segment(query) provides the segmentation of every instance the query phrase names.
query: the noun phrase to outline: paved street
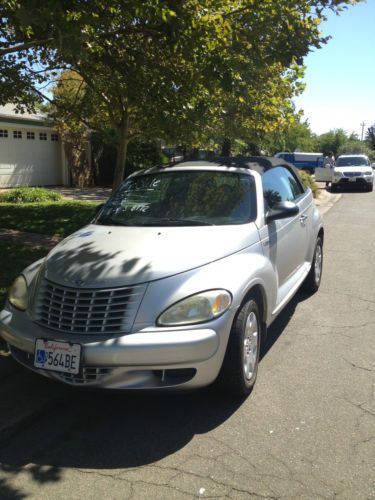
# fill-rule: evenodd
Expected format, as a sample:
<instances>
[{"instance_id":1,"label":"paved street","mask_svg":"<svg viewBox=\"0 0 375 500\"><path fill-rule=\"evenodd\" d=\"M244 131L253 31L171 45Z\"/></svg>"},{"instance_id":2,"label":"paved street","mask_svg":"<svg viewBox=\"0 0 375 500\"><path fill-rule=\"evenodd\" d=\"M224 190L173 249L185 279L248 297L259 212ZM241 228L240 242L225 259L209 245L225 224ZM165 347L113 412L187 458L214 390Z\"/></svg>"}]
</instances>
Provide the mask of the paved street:
<instances>
[{"instance_id":1,"label":"paved street","mask_svg":"<svg viewBox=\"0 0 375 500\"><path fill-rule=\"evenodd\" d=\"M0 349L0 499L79 499L83 498L136 499L234 498L375 499L375 277L374 264L375 238L375 193L348 192L324 216L326 227L324 272L321 290L310 298L299 293L272 327L260 366L257 385L252 395L244 402L231 402L211 389L183 395L133 395L75 391L37 376L19 367Z\"/></svg>"}]
</instances>

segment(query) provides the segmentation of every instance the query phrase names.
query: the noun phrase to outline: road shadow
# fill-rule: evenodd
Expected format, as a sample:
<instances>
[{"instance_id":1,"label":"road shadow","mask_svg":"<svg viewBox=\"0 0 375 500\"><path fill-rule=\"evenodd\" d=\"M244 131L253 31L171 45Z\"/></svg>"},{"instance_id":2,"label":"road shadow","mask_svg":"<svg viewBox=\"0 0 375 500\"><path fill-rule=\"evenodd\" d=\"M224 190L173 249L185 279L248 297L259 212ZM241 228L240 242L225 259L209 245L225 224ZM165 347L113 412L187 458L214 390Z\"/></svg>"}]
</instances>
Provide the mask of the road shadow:
<instances>
[{"instance_id":1,"label":"road shadow","mask_svg":"<svg viewBox=\"0 0 375 500\"><path fill-rule=\"evenodd\" d=\"M55 483L63 480L63 472L66 468L83 469L130 469L154 463L181 450L198 434L205 434L221 425L236 412L244 400L232 400L220 395L212 387L201 391L179 394L143 394L89 392L70 390L60 400L51 398L51 408L28 427L10 440L3 442L0 449L0 475L5 475L9 486L1 491L0 498L14 500L22 497L22 492L11 488L21 472L29 476L32 482L40 485ZM51 390L58 391L61 385L51 383Z\"/></svg>"},{"instance_id":2,"label":"road shadow","mask_svg":"<svg viewBox=\"0 0 375 500\"><path fill-rule=\"evenodd\" d=\"M10 486L5 480L1 479L0 480L0 496L1 500L20 500L28 497L27 493L22 493L16 489Z\"/></svg>"},{"instance_id":3,"label":"road shadow","mask_svg":"<svg viewBox=\"0 0 375 500\"><path fill-rule=\"evenodd\" d=\"M289 302L268 329L267 332L267 337L262 346L260 356L261 361L266 355L277 341L283 332L294 315L297 307L299 303L303 302L311 297L311 294L304 292L301 289Z\"/></svg>"}]
</instances>

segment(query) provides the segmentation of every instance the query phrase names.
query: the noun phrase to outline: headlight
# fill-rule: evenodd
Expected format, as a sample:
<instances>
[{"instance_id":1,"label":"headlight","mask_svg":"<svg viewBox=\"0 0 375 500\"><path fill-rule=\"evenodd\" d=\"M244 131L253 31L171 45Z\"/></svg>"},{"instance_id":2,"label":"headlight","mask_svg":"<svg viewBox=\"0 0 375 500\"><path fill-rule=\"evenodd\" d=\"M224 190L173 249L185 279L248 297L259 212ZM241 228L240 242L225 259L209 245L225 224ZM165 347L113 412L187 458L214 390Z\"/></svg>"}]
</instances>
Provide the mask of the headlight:
<instances>
[{"instance_id":1,"label":"headlight","mask_svg":"<svg viewBox=\"0 0 375 500\"><path fill-rule=\"evenodd\" d=\"M340 172L335 171L333 175L335 177L340 178L344 175Z\"/></svg>"},{"instance_id":2,"label":"headlight","mask_svg":"<svg viewBox=\"0 0 375 500\"><path fill-rule=\"evenodd\" d=\"M374 174L371 172L364 172L364 176L371 176Z\"/></svg>"},{"instance_id":3,"label":"headlight","mask_svg":"<svg viewBox=\"0 0 375 500\"><path fill-rule=\"evenodd\" d=\"M182 300L173 305L159 316L157 323L162 326L176 326L200 323L212 320L223 314L230 306L232 298L230 293L225 290L210 290L193 295Z\"/></svg>"},{"instance_id":4,"label":"headlight","mask_svg":"<svg viewBox=\"0 0 375 500\"><path fill-rule=\"evenodd\" d=\"M28 304L28 293L27 284L25 278L21 275L15 279L8 292L8 300L13 306L22 311L26 311Z\"/></svg>"}]
</instances>

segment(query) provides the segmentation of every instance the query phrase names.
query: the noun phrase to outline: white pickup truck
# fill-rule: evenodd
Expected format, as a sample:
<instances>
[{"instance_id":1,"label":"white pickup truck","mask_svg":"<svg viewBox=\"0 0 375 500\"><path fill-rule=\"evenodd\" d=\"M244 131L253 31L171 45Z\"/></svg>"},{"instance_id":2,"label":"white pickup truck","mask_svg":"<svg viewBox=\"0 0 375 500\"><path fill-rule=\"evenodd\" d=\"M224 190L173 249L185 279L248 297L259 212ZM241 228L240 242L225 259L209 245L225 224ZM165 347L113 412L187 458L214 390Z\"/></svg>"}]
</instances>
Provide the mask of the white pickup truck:
<instances>
[{"instance_id":1,"label":"white pickup truck","mask_svg":"<svg viewBox=\"0 0 375 500\"><path fill-rule=\"evenodd\" d=\"M373 191L373 186L374 174L368 156L361 154L340 155L337 160L336 165L326 162L324 166L315 168L315 181L322 182L331 183L331 191L335 191L340 187L347 185L363 186L369 191Z\"/></svg>"}]
</instances>

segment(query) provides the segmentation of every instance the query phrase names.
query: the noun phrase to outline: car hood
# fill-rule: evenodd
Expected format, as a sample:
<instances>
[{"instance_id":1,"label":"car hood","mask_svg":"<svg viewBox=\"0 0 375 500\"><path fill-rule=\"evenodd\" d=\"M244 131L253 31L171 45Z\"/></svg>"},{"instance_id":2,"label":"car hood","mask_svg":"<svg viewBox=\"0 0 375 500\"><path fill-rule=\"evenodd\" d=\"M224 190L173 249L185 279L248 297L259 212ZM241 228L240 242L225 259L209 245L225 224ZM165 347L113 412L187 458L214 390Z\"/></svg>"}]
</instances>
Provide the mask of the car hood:
<instances>
[{"instance_id":1,"label":"car hood","mask_svg":"<svg viewBox=\"0 0 375 500\"><path fill-rule=\"evenodd\" d=\"M346 172L366 173L372 173L372 168L367 165L364 165L360 166L349 166L337 167L337 165L334 169L335 172L339 172L343 174L348 173Z\"/></svg>"},{"instance_id":2,"label":"car hood","mask_svg":"<svg viewBox=\"0 0 375 500\"><path fill-rule=\"evenodd\" d=\"M94 288L124 286L156 280L184 272L222 258L241 250L259 241L258 231L254 223L233 226L206 226L157 228L153 227L125 227L90 225L78 231L62 241L47 256L44 266L44 276L51 281L67 286Z\"/></svg>"}]
</instances>

